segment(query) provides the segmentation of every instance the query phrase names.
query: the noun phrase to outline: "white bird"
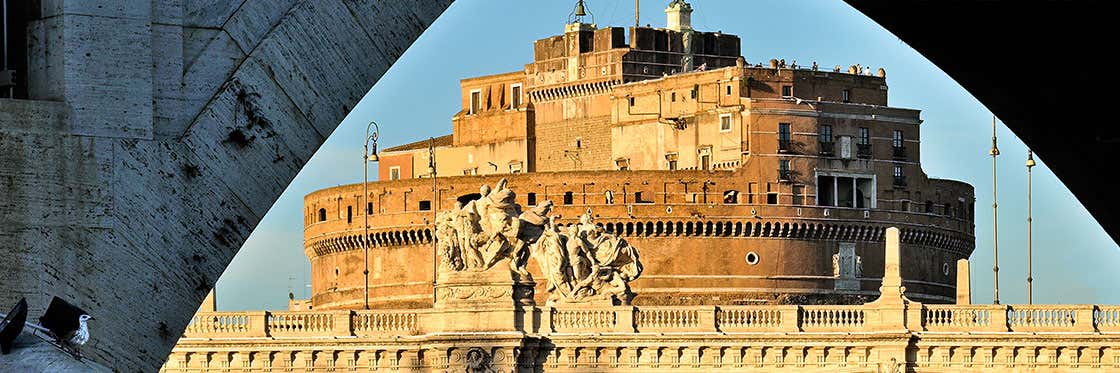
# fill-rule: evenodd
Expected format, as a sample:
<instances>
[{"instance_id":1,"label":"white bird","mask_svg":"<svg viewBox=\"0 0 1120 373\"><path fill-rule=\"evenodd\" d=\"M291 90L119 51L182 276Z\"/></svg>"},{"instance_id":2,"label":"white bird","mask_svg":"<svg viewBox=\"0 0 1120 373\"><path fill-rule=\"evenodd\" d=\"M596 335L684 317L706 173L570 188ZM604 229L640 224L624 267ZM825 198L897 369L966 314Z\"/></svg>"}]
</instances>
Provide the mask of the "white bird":
<instances>
[{"instance_id":1,"label":"white bird","mask_svg":"<svg viewBox=\"0 0 1120 373\"><path fill-rule=\"evenodd\" d=\"M90 336L87 324L87 321L93 318L87 314L81 314L78 320L79 325L78 327L67 340L71 345L76 346L84 345L88 341Z\"/></svg>"}]
</instances>

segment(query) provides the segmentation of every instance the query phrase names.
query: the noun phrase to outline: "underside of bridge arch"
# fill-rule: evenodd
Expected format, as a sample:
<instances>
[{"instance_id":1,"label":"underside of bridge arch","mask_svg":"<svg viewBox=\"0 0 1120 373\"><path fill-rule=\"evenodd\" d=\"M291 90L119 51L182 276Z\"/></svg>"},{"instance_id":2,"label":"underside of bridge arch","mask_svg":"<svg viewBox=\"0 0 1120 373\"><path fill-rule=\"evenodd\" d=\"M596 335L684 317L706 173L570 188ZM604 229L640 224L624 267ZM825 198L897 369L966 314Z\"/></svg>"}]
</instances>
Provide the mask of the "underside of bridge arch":
<instances>
[{"instance_id":1,"label":"underside of bridge arch","mask_svg":"<svg viewBox=\"0 0 1120 373\"><path fill-rule=\"evenodd\" d=\"M22 297L29 299L32 317L39 316L53 295L69 299L96 317L84 354L118 371L154 371L159 368L198 306L248 236L296 174L351 109L424 30L449 6L452 0L159 0L92 1L65 0L18 2L14 13L22 15L26 33L26 84L20 100L0 99L0 209L0 246L5 254L0 262L0 305L12 305Z\"/></svg>"}]
</instances>

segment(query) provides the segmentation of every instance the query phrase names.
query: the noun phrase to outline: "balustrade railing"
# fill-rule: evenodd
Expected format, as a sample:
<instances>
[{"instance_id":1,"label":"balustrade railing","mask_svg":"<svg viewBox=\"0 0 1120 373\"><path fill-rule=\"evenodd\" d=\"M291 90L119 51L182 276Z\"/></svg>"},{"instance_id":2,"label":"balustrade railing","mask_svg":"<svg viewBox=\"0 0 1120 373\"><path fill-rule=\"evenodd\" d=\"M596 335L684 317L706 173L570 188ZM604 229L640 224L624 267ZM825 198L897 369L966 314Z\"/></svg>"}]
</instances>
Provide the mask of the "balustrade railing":
<instances>
[{"instance_id":1,"label":"balustrade railing","mask_svg":"<svg viewBox=\"0 0 1120 373\"><path fill-rule=\"evenodd\" d=\"M805 331L839 331L858 330L862 329L866 322L866 314L863 306L849 306L832 305L828 306L801 306L801 329Z\"/></svg>"},{"instance_id":2,"label":"balustrade railing","mask_svg":"<svg viewBox=\"0 0 1120 373\"><path fill-rule=\"evenodd\" d=\"M750 306L598 307L540 307L541 333L589 333L732 332L841 332L872 331L882 319L911 319L904 325L912 331L949 332L1120 332L1120 306L1072 305L920 305L921 309L911 309L913 317L889 316L897 310L886 310L864 305L754 305ZM411 335L423 334L426 326L441 315L424 310L392 310L342 311L223 312L197 313L184 330L185 338L366 336Z\"/></svg>"}]
</instances>

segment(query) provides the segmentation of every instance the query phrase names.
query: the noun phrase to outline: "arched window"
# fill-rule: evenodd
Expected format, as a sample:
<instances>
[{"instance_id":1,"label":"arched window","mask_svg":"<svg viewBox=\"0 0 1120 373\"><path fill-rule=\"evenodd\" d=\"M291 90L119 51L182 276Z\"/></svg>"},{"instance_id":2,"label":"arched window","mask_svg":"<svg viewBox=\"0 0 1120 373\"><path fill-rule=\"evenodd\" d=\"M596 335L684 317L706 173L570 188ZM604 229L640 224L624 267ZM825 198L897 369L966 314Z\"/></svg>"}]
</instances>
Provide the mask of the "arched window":
<instances>
[{"instance_id":1,"label":"arched window","mask_svg":"<svg viewBox=\"0 0 1120 373\"><path fill-rule=\"evenodd\" d=\"M320 208L318 211L318 221L321 222L326 221L326 212L325 208Z\"/></svg>"}]
</instances>

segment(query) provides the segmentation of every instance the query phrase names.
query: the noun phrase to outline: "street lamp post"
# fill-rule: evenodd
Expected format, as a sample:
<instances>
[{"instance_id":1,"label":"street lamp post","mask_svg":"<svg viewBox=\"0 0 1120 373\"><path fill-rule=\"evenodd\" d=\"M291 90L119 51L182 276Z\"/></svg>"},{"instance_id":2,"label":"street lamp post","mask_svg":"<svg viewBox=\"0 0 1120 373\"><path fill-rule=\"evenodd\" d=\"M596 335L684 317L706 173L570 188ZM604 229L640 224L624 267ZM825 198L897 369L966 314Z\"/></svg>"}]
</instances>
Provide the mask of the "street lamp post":
<instances>
[{"instance_id":1,"label":"street lamp post","mask_svg":"<svg viewBox=\"0 0 1120 373\"><path fill-rule=\"evenodd\" d=\"M1028 296L1028 304L1033 304L1033 277L1032 228L1032 169L1036 164L1033 158L1033 152L1028 148L1028 158L1025 164L1028 171L1028 215L1027 219L1028 227L1028 274L1027 278Z\"/></svg>"},{"instance_id":2,"label":"street lamp post","mask_svg":"<svg viewBox=\"0 0 1120 373\"><path fill-rule=\"evenodd\" d=\"M363 149L363 184L362 184L364 207L363 222L363 237L362 242L364 254L364 269L363 274L365 282L364 291L364 309L369 310L369 243L370 239L368 231L369 230L368 217L373 212L369 202L368 185L368 163L371 161L376 162L380 160L377 154L377 140L379 136L379 127L376 122L372 121L367 125Z\"/></svg>"},{"instance_id":3,"label":"street lamp post","mask_svg":"<svg viewBox=\"0 0 1120 373\"><path fill-rule=\"evenodd\" d=\"M996 181L996 157L1000 154L997 146L996 129L996 118L993 114L992 121L992 147L989 152L992 159L993 191L993 241L994 263L993 267L994 279L994 304L999 304L998 273L999 268L998 263L998 218L997 216L998 208L996 200Z\"/></svg>"}]
</instances>

